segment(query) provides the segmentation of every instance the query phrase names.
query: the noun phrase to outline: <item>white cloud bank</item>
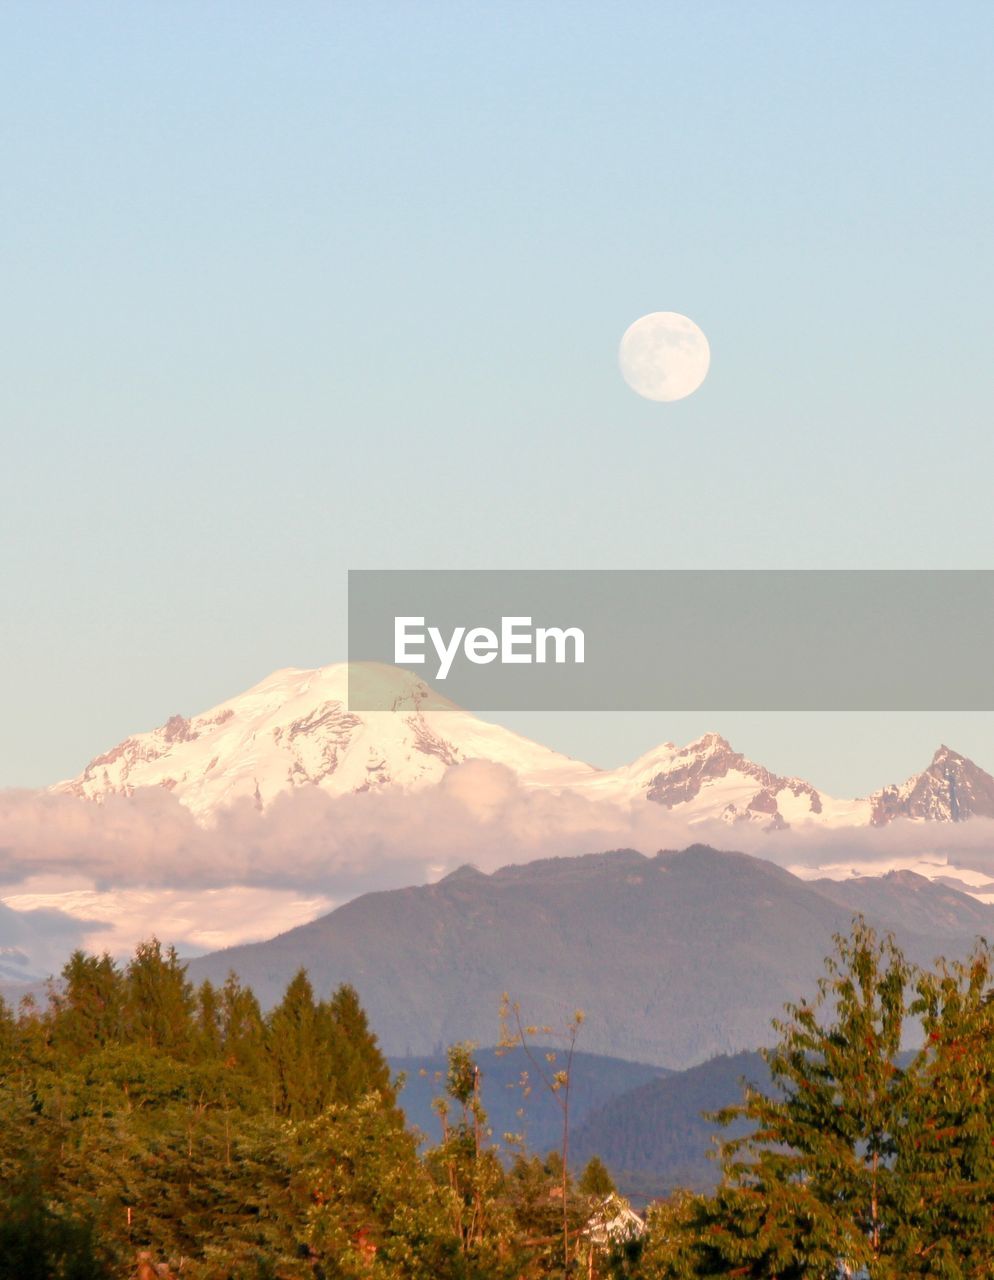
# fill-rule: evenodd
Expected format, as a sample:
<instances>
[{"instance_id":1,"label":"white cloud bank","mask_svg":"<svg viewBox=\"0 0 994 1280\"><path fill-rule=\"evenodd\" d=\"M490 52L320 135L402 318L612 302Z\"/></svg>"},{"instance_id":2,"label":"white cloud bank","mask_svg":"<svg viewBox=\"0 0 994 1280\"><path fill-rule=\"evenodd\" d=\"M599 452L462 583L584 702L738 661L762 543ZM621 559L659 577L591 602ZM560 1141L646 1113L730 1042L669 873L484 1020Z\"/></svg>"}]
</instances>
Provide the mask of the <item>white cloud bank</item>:
<instances>
[{"instance_id":1,"label":"white cloud bank","mask_svg":"<svg viewBox=\"0 0 994 1280\"><path fill-rule=\"evenodd\" d=\"M994 880L994 822L978 820L956 825L898 822L885 827L831 831L811 826L769 833L748 824L687 824L678 815L645 800L629 806L521 787L510 769L475 760L449 769L437 787L406 793L393 788L334 798L316 788L287 792L260 814L248 800L223 811L210 829L201 827L172 795L156 788L97 804L62 795L24 791L0 791L0 898L15 909L44 908L93 922L88 944L120 952L153 933L192 952L268 936L310 919L363 892L434 880L467 861L485 871L535 858L629 847L648 853L698 842L756 854L810 876L814 867L833 867L835 876L856 865L865 873L901 865L961 866Z\"/></svg>"}]
</instances>

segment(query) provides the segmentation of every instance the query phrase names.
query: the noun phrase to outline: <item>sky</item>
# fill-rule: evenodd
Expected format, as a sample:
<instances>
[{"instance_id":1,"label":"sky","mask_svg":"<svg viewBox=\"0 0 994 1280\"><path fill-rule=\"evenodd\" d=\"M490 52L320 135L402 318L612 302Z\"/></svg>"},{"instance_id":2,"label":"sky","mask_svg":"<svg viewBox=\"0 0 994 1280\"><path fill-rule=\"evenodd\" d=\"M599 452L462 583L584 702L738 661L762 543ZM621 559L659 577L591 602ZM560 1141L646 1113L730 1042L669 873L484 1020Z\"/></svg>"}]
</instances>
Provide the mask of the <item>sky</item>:
<instances>
[{"instance_id":1,"label":"sky","mask_svg":"<svg viewBox=\"0 0 994 1280\"><path fill-rule=\"evenodd\" d=\"M990 128L994 12L988 3L693 3L266 3L12 3L0 12L0 158L3 174L0 311L0 706L0 786L38 786L69 775L128 734L218 703L281 668L344 659L348 568L991 568L994 149ZM994 769L994 716L574 716L533 714L501 718L557 748L610 766L657 744L717 728L749 755L841 794L863 793L922 767L941 740ZM711 373L697 394L668 406L640 400L619 377L616 344L634 318L657 309L691 315L711 342Z\"/></svg>"}]
</instances>

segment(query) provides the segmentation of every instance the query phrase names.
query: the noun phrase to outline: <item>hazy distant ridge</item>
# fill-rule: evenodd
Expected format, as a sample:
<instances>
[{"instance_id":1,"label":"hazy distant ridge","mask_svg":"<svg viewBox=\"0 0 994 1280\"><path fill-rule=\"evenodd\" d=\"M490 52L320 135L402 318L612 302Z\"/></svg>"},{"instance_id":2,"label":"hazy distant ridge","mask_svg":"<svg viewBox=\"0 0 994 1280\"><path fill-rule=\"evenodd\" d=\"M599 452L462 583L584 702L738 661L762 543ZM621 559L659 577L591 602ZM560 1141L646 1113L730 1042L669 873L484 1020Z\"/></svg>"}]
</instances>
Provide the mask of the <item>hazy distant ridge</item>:
<instances>
[{"instance_id":1,"label":"hazy distant ridge","mask_svg":"<svg viewBox=\"0 0 994 1280\"><path fill-rule=\"evenodd\" d=\"M912 956L928 962L939 951L954 953L980 932L992 933L994 910L959 891L906 872L867 882L804 882L782 869L754 857L694 846L648 858L632 851L543 860L485 875L467 865L435 885L366 894L322 918L263 943L233 948L192 961L192 976L222 979L233 968L267 1001L275 1001L295 969L305 965L321 991L345 980L355 984L387 1052L393 1055L429 1054L455 1039L494 1043L501 992L510 991L531 1020L558 1023L578 1005L588 1013L581 1044L585 1051L677 1068L764 1043L784 1002L812 989L835 931L846 930L854 910L863 910L871 921L895 931Z\"/></svg>"}]
</instances>

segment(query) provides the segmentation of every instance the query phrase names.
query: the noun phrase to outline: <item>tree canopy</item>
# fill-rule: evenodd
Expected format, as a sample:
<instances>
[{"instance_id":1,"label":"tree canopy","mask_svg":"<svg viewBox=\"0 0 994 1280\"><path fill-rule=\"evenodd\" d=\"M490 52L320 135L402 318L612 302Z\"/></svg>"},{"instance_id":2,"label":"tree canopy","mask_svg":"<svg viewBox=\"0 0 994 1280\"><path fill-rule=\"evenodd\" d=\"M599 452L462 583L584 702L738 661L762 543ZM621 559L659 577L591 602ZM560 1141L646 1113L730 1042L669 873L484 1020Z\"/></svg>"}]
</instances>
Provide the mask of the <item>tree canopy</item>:
<instances>
[{"instance_id":1,"label":"tree canopy","mask_svg":"<svg viewBox=\"0 0 994 1280\"><path fill-rule=\"evenodd\" d=\"M992 1275L994 1228L994 952L981 941L967 960L916 970L893 942L857 919L827 961L824 977L810 998L787 1006L766 1059L769 1087L746 1087L741 1102L718 1117L732 1127L721 1151L721 1182L711 1195L680 1194L650 1210L646 1231L607 1232L603 1205L616 1203L610 1169L594 1157L579 1174L569 1163L568 1100L577 1018L569 1023L565 1052L537 1048L519 1018L514 1025L530 1051L531 1078L562 1100L563 1141L544 1158L493 1135L485 1108L486 1086L472 1044L455 1044L438 1079L439 1134L430 1140L407 1128L398 1089L353 987L319 995L301 970L268 1014L233 974L221 986L192 987L177 954L151 939L122 967L106 956L72 955L43 1003L25 1001L16 1013L0 1003L0 1280L110 1280L145 1273L208 1280L559 1280L578 1276L650 1280L737 1277L741 1280L902 1280L906 1277L976 1280Z\"/></svg>"}]
</instances>

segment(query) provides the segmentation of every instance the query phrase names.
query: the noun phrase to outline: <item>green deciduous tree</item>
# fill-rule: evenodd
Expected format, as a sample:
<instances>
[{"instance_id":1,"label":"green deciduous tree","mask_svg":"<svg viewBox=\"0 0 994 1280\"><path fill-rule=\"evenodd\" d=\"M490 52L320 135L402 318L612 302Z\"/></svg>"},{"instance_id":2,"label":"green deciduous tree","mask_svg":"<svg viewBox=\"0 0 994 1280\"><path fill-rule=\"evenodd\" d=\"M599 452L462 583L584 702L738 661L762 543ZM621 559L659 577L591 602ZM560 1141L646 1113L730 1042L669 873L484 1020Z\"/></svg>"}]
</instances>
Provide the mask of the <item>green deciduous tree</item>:
<instances>
[{"instance_id":1,"label":"green deciduous tree","mask_svg":"<svg viewBox=\"0 0 994 1280\"><path fill-rule=\"evenodd\" d=\"M788 1007L777 1045L765 1055L776 1087L769 1094L747 1087L744 1102L721 1116L748 1120L752 1132L725 1145L723 1182L713 1196L689 1196L653 1214L643 1270L647 1277L735 1276L784 1280L835 1280L845 1274L883 1280L922 1276L959 1280L989 1276L994 1254L994 963L987 944L980 944L967 964L939 964L934 972L914 971L890 938L881 939L859 918L848 937L839 937L815 999ZM907 1032L925 1036L918 1052L901 1052Z\"/></svg>"},{"instance_id":2,"label":"green deciduous tree","mask_svg":"<svg viewBox=\"0 0 994 1280\"><path fill-rule=\"evenodd\" d=\"M418 1157L414 1137L405 1129L401 1116L374 1093L350 1107L333 1105L316 1118L296 1125L293 1132L300 1151L303 1171L299 1178L308 1198L307 1238L315 1260L340 1280L381 1277L385 1280L440 1280L461 1275L459 1240L451 1227L446 1199Z\"/></svg>"},{"instance_id":3,"label":"green deciduous tree","mask_svg":"<svg viewBox=\"0 0 994 1280\"><path fill-rule=\"evenodd\" d=\"M902 1217L896 1241L902 1275L945 1277L955 1280L991 1275L994 1250L994 959L989 945L980 942L967 963L939 963L935 971L920 975L914 1011L920 1019L925 1042L908 1067L909 1092L904 1123L895 1133L895 1171L902 1193Z\"/></svg>"},{"instance_id":4,"label":"green deciduous tree","mask_svg":"<svg viewBox=\"0 0 994 1280\"><path fill-rule=\"evenodd\" d=\"M860 919L849 937L839 937L814 1001L789 1006L787 1018L777 1024L782 1039L766 1056L779 1096L749 1090L744 1104L723 1118L743 1118L755 1127L752 1136L731 1142L726 1150L730 1178L743 1206L763 1200L770 1207L757 1218L757 1241L764 1253L797 1254L808 1275L835 1276L837 1266L872 1266L890 1255L900 1214L894 1169L895 1141L907 1094L906 1076L898 1062L907 1019L912 971L891 938L882 940ZM728 1246L747 1256L750 1247L740 1231L733 1231Z\"/></svg>"},{"instance_id":5,"label":"green deciduous tree","mask_svg":"<svg viewBox=\"0 0 994 1280\"><path fill-rule=\"evenodd\" d=\"M504 1172L490 1141L491 1136L481 1094L481 1074L470 1043L460 1043L449 1047L444 1092L436 1101L435 1107L442 1121L442 1144L428 1154L427 1163L438 1185L443 1188L452 1228L464 1258L472 1260L473 1266L494 1275L499 1261L506 1255L512 1227L503 1197Z\"/></svg>"}]
</instances>

